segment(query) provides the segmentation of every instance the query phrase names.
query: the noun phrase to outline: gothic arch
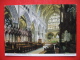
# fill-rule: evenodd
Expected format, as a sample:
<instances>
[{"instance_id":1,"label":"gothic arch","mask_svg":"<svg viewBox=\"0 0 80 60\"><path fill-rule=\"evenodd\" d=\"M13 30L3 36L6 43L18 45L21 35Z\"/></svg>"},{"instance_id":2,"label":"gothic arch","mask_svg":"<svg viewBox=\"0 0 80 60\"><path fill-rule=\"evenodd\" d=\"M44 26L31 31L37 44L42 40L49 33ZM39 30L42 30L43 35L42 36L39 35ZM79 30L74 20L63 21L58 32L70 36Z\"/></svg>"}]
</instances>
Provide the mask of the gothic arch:
<instances>
[{"instance_id":1,"label":"gothic arch","mask_svg":"<svg viewBox=\"0 0 80 60\"><path fill-rule=\"evenodd\" d=\"M58 38L59 38L59 34L61 33L57 32L55 36Z\"/></svg>"},{"instance_id":2,"label":"gothic arch","mask_svg":"<svg viewBox=\"0 0 80 60\"><path fill-rule=\"evenodd\" d=\"M25 13L22 15L24 15L26 19L27 27L29 26L30 28L31 24L31 21L28 13L27 12L23 12Z\"/></svg>"},{"instance_id":3,"label":"gothic arch","mask_svg":"<svg viewBox=\"0 0 80 60\"><path fill-rule=\"evenodd\" d=\"M15 23L18 23L18 14L16 9L14 5L10 6L7 6L9 9L12 16L12 20L15 20Z\"/></svg>"},{"instance_id":4,"label":"gothic arch","mask_svg":"<svg viewBox=\"0 0 80 60\"><path fill-rule=\"evenodd\" d=\"M47 39L52 39L54 35L53 32L48 32L47 35Z\"/></svg>"},{"instance_id":5,"label":"gothic arch","mask_svg":"<svg viewBox=\"0 0 80 60\"><path fill-rule=\"evenodd\" d=\"M22 15L21 17L20 15L19 24L20 28L26 29L27 27L26 19L24 15Z\"/></svg>"},{"instance_id":6,"label":"gothic arch","mask_svg":"<svg viewBox=\"0 0 80 60\"><path fill-rule=\"evenodd\" d=\"M57 32L56 35L59 35L59 32Z\"/></svg>"}]
</instances>

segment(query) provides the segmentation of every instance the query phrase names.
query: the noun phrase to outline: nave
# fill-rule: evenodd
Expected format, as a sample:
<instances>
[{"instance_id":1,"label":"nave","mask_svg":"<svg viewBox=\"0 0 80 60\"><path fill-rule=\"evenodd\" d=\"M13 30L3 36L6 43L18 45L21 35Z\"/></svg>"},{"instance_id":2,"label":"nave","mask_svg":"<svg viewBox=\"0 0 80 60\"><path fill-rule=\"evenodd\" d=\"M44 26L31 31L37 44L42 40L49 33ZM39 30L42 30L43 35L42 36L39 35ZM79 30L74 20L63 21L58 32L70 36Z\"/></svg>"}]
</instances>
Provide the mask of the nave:
<instances>
[{"instance_id":1,"label":"nave","mask_svg":"<svg viewBox=\"0 0 80 60\"><path fill-rule=\"evenodd\" d=\"M5 13L4 11L5 19L4 18L5 22L4 26L5 32L5 53L16 53L33 54L54 54L65 53L63 54L70 53L76 53L76 5L70 4L71 5L63 4L45 4L47 5L43 4L45 5L9 5L5 6Z\"/></svg>"}]
</instances>

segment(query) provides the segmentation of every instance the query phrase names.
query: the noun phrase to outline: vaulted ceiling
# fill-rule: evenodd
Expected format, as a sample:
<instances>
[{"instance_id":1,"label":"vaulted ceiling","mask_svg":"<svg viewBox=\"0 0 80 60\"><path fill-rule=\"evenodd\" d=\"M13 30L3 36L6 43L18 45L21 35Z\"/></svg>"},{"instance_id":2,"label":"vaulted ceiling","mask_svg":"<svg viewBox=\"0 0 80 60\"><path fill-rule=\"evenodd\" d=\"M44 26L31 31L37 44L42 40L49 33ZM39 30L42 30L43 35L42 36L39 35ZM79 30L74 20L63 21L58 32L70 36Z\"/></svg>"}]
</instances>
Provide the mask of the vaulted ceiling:
<instances>
[{"instance_id":1,"label":"vaulted ceiling","mask_svg":"<svg viewBox=\"0 0 80 60\"><path fill-rule=\"evenodd\" d=\"M51 4L47 5L36 5L36 11L39 12L40 10L40 14L41 18L43 16L44 19L45 17L45 20L48 20L53 13L61 14L60 13L60 9L61 5L60 4L56 5L58 4Z\"/></svg>"}]
</instances>

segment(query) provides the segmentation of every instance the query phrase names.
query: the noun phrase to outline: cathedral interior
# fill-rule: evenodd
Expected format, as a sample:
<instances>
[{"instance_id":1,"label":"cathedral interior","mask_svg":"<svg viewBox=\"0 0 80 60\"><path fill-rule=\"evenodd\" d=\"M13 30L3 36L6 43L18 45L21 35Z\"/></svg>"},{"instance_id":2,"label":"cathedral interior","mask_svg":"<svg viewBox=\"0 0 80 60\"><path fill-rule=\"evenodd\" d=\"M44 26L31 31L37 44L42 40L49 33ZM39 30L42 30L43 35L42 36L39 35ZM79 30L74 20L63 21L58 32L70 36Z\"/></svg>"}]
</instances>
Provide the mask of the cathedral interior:
<instances>
[{"instance_id":1,"label":"cathedral interior","mask_svg":"<svg viewBox=\"0 0 80 60\"><path fill-rule=\"evenodd\" d=\"M5 53L18 53L35 54L48 54L65 53L76 53L76 5L70 4L71 5L63 4L45 4L41 5L9 5L5 6L4 11L4 19L5 21L4 25L5 33L4 31L5 37Z\"/></svg>"}]
</instances>

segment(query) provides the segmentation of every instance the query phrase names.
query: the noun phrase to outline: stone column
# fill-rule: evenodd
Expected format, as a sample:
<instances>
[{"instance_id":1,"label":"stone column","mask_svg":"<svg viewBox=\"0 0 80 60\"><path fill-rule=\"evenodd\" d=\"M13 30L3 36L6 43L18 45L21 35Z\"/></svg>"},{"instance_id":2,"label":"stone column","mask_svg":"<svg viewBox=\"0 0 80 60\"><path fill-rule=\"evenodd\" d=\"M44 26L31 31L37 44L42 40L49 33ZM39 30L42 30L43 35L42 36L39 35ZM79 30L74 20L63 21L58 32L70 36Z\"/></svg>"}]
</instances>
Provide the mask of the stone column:
<instances>
[{"instance_id":1,"label":"stone column","mask_svg":"<svg viewBox=\"0 0 80 60\"><path fill-rule=\"evenodd\" d=\"M10 42L12 42L12 34L10 34Z\"/></svg>"},{"instance_id":2,"label":"stone column","mask_svg":"<svg viewBox=\"0 0 80 60\"><path fill-rule=\"evenodd\" d=\"M7 33L6 36L6 42L10 41L9 40L9 33Z\"/></svg>"},{"instance_id":3,"label":"stone column","mask_svg":"<svg viewBox=\"0 0 80 60\"><path fill-rule=\"evenodd\" d=\"M35 31L35 42L38 42L38 38L39 40L38 35L38 31Z\"/></svg>"},{"instance_id":4,"label":"stone column","mask_svg":"<svg viewBox=\"0 0 80 60\"><path fill-rule=\"evenodd\" d=\"M12 42L17 42L17 40L15 40L15 35L13 34L12 40L14 41Z\"/></svg>"}]
</instances>

